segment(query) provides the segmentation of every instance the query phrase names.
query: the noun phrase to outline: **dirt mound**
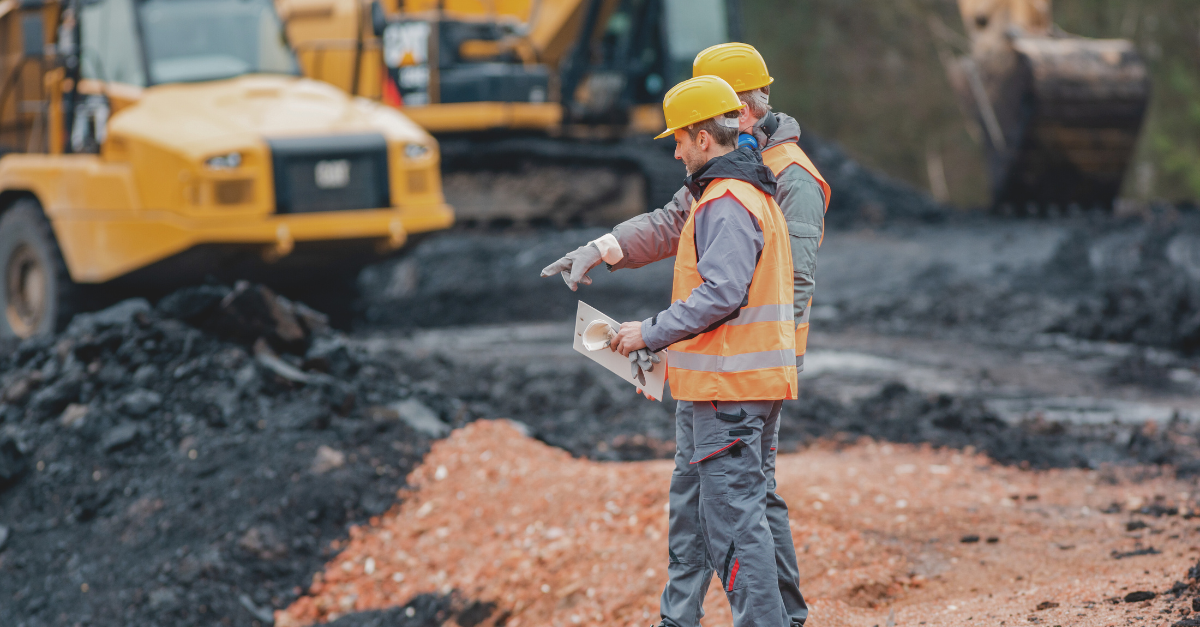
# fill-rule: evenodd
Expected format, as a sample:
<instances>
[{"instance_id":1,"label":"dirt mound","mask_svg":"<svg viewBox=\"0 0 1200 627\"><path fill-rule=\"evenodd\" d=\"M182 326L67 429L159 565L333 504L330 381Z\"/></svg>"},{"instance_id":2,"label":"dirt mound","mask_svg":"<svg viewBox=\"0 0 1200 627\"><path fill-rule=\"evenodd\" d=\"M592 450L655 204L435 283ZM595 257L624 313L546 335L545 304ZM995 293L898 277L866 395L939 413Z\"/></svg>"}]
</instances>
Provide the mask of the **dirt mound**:
<instances>
[{"instance_id":1,"label":"dirt mound","mask_svg":"<svg viewBox=\"0 0 1200 627\"><path fill-rule=\"evenodd\" d=\"M801 584L819 624L839 626L886 623L942 625L1024 623L1108 625L1119 619L1190 615L1190 589L1174 582L1192 563L1196 533L1179 514L1132 516L1100 513L1116 502L1135 509L1144 503L1190 513L1191 485L1163 478L1134 483L1092 471L1027 472L997 465L985 456L866 442L847 448L817 447L778 459L779 492L789 504L792 531L800 556ZM658 597L666 578L667 493L671 469L670 462L606 464L572 458L526 437L503 421L474 423L438 444L409 480L413 487L401 505L353 531L304 597L276 616L278 626L291 627L332 619L334 625L367 624L381 616L405 617L410 598L475 598L475 612L455 618L459 625L650 624L657 620ZM728 607L715 581L707 597L705 625L729 625Z\"/></svg>"},{"instance_id":2,"label":"dirt mound","mask_svg":"<svg viewBox=\"0 0 1200 627\"><path fill-rule=\"evenodd\" d=\"M415 388L404 373L347 347L340 336L328 331L321 315L256 285L240 284L234 287L203 286L178 292L153 307L143 300L125 301L109 309L77 317L63 335L26 341L0 359L0 538L0 624L31 627L54 624L127 625L267 624L274 609L287 605L327 556L328 542L345 534L345 524L387 511L410 468L424 455L431 437L449 430L440 419L460 411L452 398Z\"/></svg>"}]
</instances>

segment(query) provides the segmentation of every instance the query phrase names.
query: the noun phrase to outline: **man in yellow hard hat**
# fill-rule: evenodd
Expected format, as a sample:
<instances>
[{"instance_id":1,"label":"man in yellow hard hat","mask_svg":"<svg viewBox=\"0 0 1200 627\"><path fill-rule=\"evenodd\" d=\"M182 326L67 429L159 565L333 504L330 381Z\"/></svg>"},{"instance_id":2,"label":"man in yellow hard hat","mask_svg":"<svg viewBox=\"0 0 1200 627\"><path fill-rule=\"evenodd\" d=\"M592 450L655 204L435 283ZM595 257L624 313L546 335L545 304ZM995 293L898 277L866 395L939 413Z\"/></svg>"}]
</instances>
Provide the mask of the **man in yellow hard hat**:
<instances>
[{"instance_id":1,"label":"man in yellow hard hat","mask_svg":"<svg viewBox=\"0 0 1200 627\"><path fill-rule=\"evenodd\" d=\"M731 607L735 627L785 627L789 622L777 582L775 539L768 522L767 505L775 439L783 400L796 398L797 378L791 247L786 221L774 199L777 179L752 148L737 148L739 113L745 106L728 83L716 76L696 76L667 92L663 106L668 128L659 138L674 134L677 156L688 170L689 210L677 240L671 306L646 321L624 323L611 344L622 355L669 349L666 364L672 397L678 400L675 469L672 478L672 495L680 483L687 483L698 507L671 508L670 570L683 563L674 548L678 547L711 579L714 567ZM699 616L666 616L670 612L691 610L673 606L664 594L664 622L698 625ZM701 601L708 582L694 591Z\"/></svg>"},{"instance_id":2,"label":"man in yellow hard hat","mask_svg":"<svg viewBox=\"0 0 1200 627\"><path fill-rule=\"evenodd\" d=\"M739 112L739 146L759 147L763 159L778 179L775 199L786 218L791 248L793 279L793 309L796 326L797 368L803 369L817 252L823 236L823 220L830 196L830 187L799 146L800 127L792 117L772 111L769 104L770 86L773 81L760 54L748 44L733 43L714 46L701 52L694 61L693 76L716 75L732 85L745 105ZM691 211L692 193L685 185L667 206L619 224L612 232L572 252L543 271L543 276L560 273L572 290L592 282L586 273L603 261L612 269L635 268L675 255L683 227ZM698 626L713 566L706 562L700 536L687 530L699 517L698 479L694 473L675 473L670 498L672 536L668 582L660 604L664 624L679 627ZM803 625L809 611L798 586L799 572L785 504L774 492L774 460L777 432L769 452L767 517L774 537L779 590L791 625ZM677 426L691 419L691 403L680 402L677 408Z\"/></svg>"}]
</instances>

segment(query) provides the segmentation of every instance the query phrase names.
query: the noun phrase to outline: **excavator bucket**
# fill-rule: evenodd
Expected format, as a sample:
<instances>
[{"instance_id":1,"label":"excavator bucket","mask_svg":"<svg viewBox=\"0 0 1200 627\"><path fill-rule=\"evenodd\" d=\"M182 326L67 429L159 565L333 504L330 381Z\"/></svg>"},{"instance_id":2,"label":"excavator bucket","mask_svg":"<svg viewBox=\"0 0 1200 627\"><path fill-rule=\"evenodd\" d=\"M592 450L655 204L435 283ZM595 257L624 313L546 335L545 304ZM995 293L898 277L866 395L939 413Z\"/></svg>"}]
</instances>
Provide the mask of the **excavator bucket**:
<instances>
[{"instance_id":1,"label":"excavator bucket","mask_svg":"<svg viewBox=\"0 0 1200 627\"><path fill-rule=\"evenodd\" d=\"M1075 204L1086 207L1112 207L1136 145L1150 94L1150 85L1145 65L1129 41L1060 37L1016 37L1007 59L969 57L960 60L952 77L957 93L970 110L977 112L986 145L994 205L1020 208Z\"/></svg>"},{"instance_id":2,"label":"excavator bucket","mask_svg":"<svg viewBox=\"0 0 1200 627\"><path fill-rule=\"evenodd\" d=\"M1112 207L1136 145L1151 91L1147 68L1130 41L1085 38L1071 35L1053 25L1051 0L957 0L971 44L971 53L948 65L951 81L965 110L979 121L987 153L993 204L1023 210L1053 206Z\"/></svg>"}]
</instances>

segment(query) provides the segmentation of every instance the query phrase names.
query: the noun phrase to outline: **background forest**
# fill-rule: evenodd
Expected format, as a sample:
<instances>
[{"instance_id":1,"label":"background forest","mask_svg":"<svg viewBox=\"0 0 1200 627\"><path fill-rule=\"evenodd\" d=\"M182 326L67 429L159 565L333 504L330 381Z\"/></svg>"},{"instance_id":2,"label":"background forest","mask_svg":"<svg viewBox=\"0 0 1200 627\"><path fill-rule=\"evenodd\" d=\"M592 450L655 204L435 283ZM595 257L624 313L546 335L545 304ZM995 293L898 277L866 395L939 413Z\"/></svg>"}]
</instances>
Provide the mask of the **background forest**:
<instances>
[{"instance_id":1,"label":"background forest","mask_svg":"<svg viewBox=\"0 0 1200 627\"><path fill-rule=\"evenodd\" d=\"M938 54L966 43L946 34L938 23L961 35L963 28L955 0L743 0L743 28L746 40L762 50L776 80L771 100L775 108L797 117L806 130L841 143L855 158L966 208L985 204L987 186L981 149L970 124L957 105ZM1066 31L1084 36L1132 39L1150 66L1154 93L1137 154L1127 176L1121 196L1133 200L1193 201L1200 197L1200 0L1057 0L1054 4L1055 22Z\"/></svg>"}]
</instances>

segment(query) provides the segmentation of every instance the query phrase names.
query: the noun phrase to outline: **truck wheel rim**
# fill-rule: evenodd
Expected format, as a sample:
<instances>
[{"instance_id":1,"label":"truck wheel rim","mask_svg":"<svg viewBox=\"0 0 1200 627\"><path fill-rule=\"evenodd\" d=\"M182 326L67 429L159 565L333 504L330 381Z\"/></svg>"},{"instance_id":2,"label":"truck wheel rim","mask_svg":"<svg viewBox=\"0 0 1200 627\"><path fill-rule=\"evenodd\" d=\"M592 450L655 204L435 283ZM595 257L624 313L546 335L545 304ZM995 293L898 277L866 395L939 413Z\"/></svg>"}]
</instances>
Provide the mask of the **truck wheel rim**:
<instances>
[{"instance_id":1,"label":"truck wheel rim","mask_svg":"<svg viewBox=\"0 0 1200 627\"><path fill-rule=\"evenodd\" d=\"M27 338L33 335L38 329L38 324L44 314L47 298L46 273L36 254L29 246L22 244L14 249L8 261L5 285L6 295L6 317L10 327L18 337Z\"/></svg>"}]
</instances>

